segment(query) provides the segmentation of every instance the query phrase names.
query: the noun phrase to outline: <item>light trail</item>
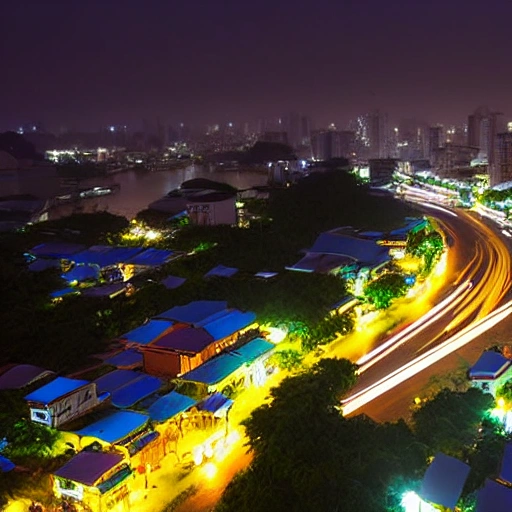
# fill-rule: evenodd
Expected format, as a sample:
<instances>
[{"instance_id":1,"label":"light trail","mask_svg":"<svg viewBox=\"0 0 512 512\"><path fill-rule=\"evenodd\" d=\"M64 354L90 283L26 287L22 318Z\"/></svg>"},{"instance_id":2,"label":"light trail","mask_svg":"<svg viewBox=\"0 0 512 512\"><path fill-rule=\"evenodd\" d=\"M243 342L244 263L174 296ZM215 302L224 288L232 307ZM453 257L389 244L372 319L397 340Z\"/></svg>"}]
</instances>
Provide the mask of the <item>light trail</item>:
<instances>
[{"instance_id":1,"label":"light trail","mask_svg":"<svg viewBox=\"0 0 512 512\"><path fill-rule=\"evenodd\" d=\"M427 207L433 209L440 211L446 214L450 215L454 217L458 217L458 215L456 213L446 209L440 206L436 205L430 203L422 202L422 205Z\"/></svg>"},{"instance_id":2,"label":"light trail","mask_svg":"<svg viewBox=\"0 0 512 512\"><path fill-rule=\"evenodd\" d=\"M448 355L461 348L509 316L512 312L512 301L510 301L483 319L467 327L451 338L420 356L416 358L377 382L342 401L343 404L342 409L344 415L350 414L402 383L439 361Z\"/></svg>"},{"instance_id":3,"label":"light trail","mask_svg":"<svg viewBox=\"0 0 512 512\"><path fill-rule=\"evenodd\" d=\"M455 290L450 296L446 298L418 320L404 329L400 332L383 343L370 352L361 357L356 363L359 365L359 374L363 372L404 343L433 323L446 313L446 309L450 304L453 308L462 298L457 301L458 296L471 289L468 281Z\"/></svg>"}]
</instances>

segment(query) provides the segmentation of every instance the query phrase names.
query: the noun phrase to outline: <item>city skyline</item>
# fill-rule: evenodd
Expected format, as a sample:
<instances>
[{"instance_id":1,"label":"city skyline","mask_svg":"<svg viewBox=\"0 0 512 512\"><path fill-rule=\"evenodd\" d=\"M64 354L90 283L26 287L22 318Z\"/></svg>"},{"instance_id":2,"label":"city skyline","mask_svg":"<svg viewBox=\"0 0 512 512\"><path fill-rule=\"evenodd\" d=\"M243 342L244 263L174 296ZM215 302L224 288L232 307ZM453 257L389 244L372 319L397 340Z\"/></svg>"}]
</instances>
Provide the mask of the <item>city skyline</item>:
<instances>
[{"instance_id":1,"label":"city skyline","mask_svg":"<svg viewBox=\"0 0 512 512\"><path fill-rule=\"evenodd\" d=\"M300 1L272 3L264 1L250 7L229 0L220 5L204 2L175 5L155 1L147 5L134 1L123 2L122 10L117 2L81 2L44 4L26 0L8 6L1 48L4 68L8 70L0 87L4 101L0 130L12 129L26 122L40 122L53 131L61 128L92 130L112 124L136 125L143 119L161 118L164 122L202 124L233 121L238 122L290 112L309 112L321 127L334 121L344 127L350 120L377 107L396 118L413 117L432 123L459 124L479 105L489 105L505 113L512 111L512 100L507 92L508 72L499 67L506 55L507 23L512 7L502 2L454 1L447 5L441 2L387 3L375 1L338 3Z\"/></svg>"}]
</instances>

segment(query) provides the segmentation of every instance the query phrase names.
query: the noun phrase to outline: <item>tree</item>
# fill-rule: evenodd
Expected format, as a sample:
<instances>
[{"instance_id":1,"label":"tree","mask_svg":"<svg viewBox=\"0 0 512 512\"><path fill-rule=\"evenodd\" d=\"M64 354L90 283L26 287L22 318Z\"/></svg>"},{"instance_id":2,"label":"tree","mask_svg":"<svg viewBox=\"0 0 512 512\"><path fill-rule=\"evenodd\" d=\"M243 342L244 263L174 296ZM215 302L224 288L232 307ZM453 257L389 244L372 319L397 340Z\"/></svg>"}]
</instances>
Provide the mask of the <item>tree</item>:
<instances>
[{"instance_id":1,"label":"tree","mask_svg":"<svg viewBox=\"0 0 512 512\"><path fill-rule=\"evenodd\" d=\"M413 427L419 441L429 447L431 453L434 454L440 451L448 455L460 458L464 458L471 446L475 444L478 437L478 429L494 404L493 395L485 394L474 387L465 392L452 392L448 390L442 391L413 413Z\"/></svg>"},{"instance_id":2,"label":"tree","mask_svg":"<svg viewBox=\"0 0 512 512\"><path fill-rule=\"evenodd\" d=\"M385 273L378 278L370 282L364 289L364 294L369 301L378 309L384 309L389 307L393 299L404 296L406 294L409 287L406 283L402 274L394 273Z\"/></svg>"},{"instance_id":3,"label":"tree","mask_svg":"<svg viewBox=\"0 0 512 512\"><path fill-rule=\"evenodd\" d=\"M502 385L502 386L498 388L496 392L496 396L499 398L503 398L506 404L510 407L512 406L512 379L507 381Z\"/></svg>"},{"instance_id":4,"label":"tree","mask_svg":"<svg viewBox=\"0 0 512 512\"><path fill-rule=\"evenodd\" d=\"M271 402L255 410L245 424L250 448L254 455L253 463L245 472L237 476L227 488L217 508L218 512L244 511L249 512L293 510L298 511L335 510L364 510L368 512L381 512L385 503L397 507L398 494L387 489L403 475L416 478L425 465L424 452L405 423L379 425L368 418L361 416L347 420L340 415L337 407L340 396L354 384L356 366L346 360L325 359L295 377L286 378L279 387L271 391Z\"/></svg>"}]
</instances>

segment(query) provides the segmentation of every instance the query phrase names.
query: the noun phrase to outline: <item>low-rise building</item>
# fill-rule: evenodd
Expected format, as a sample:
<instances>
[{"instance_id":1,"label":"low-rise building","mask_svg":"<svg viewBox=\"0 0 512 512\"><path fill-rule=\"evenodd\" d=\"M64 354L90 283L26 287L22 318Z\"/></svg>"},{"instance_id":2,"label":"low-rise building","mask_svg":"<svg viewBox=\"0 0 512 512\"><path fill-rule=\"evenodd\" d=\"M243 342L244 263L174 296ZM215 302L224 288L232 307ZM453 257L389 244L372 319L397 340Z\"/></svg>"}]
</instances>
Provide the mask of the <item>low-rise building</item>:
<instances>
[{"instance_id":1,"label":"low-rise building","mask_svg":"<svg viewBox=\"0 0 512 512\"><path fill-rule=\"evenodd\" d=\"M261 338L257 338L229 352L223 353L181 376L182 381L194 382L203 388L204 395L216 392L220 392L228 396L232 395L236 390L253 385L259 386L265 382L268 374L272 369L267 362L274 351L275 345Z\"/></svg>"},{"instance_id":2,"label":"low-rise building","mask_svg":"<svg viewBox=\"0 0 512 512\"><path fill-rule=\"evenodd\" d=\"M114 452L105 453L92 451L88 452L84 451L78 454L53 474L55 495L59 498L75 500L95 511L108 510L124 510L129 503L129 478L132 474L132 470L122 454ZM121 508L116 508L119 504Z\"/></svg>"},{"instance_id":3,"label":"low-rise building","mask_svg":"<svg viewBox=\"0 0 512 512\"><path fill-rule=\"evenodd\" d=\"M30 417L33 422L40 423L50 427L57 428L79 417L84 415L94 409L108 397L108 392L98 395L96 383L83 380L72 379L63 377L57 377L56 379L27 395L25 399L28 403L30 410Z\"/></svg>"},{"instance_id":4,"label":"low-rise building","mask_svg":"<svg viewBox=\"0 0 512 512\"><path fill-rule=\"evenodd\" d=\"M490 351L485 351L476 362L469 370L468 374L473 386L493 395L496 396L497 389L510 379L512 379L512 361L508 359L498 352Z\"/></svg>"}]
</instances>

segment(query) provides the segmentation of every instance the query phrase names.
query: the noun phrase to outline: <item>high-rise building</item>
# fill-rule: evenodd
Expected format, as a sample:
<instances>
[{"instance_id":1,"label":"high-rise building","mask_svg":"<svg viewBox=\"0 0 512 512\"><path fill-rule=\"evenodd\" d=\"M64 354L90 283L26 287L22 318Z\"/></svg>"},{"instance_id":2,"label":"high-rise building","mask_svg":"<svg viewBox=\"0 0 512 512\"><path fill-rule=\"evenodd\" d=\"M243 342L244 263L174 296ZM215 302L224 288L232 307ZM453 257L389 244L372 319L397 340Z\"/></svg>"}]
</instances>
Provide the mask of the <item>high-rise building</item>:
<instances>
[{"instance_id":1,"label":"high-rise building","mask_svg":"<svg viewBox=\"0 0 512 512\"><path fill-rule=\"evenodd\" d=\"M375 110L368 115L368 128L370 155L371 158L387 158L391 152L391 148L389 148L388 117L387 113L383 113L378 110Z\"/></svg>"},{"instance_id":2,"label":"high-rise building","mask_svg":"<svg viewBox=\"0 0 512 512\"><path fill-rule=\"evenodd\" d=\"M428 159L432 160L435 150L444 146L445 142L444 135L444 127L440 125L435 126L429 126L428 147L428 155L426 155Z\"/></svg>"},{"instance_id":3,"label":"high-rise building","mask_svg":"<svg viewBox=\"0 0 512 512\"><path fill-rule=\"evenodd\" d=\"M488 107L481 106L472 114L468 116L468 130L467 134L468 146L480 148L478 158L488 163L489 167L493 165L497 162L497 134L505 130L505 125L502 113L490 111Z\"/></svg>"},{"instance_id":4,"label":"high-rise building","mask_svg":"<svg viewBox=\"0 0 512 512\"><path fill-rule=\"evenodd\" d=\"M495 166L489 170L490 180L490 185L493 186L503 182L512 181L512 132L508 131L497 134L497 161Z\"/></svg>"},{"instance_id":5,"label":"high-rise building","mask_svg":"<svg viewBox=\"0 0 512 512\"><path fill-rule=\"evenodd\" d=\"M319 160L326 160L343 157L350 159L354 157L355 133L351 131L339 131L332 125L326 130L321 130L313 133L311 139L312 152L314 157Z\"/></svg>"}]
</instances>

